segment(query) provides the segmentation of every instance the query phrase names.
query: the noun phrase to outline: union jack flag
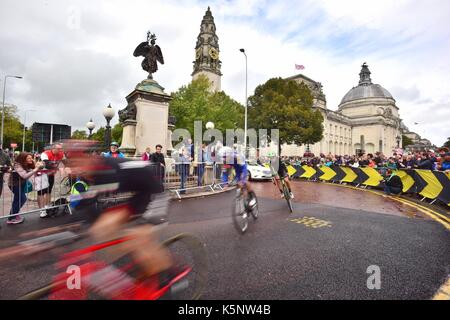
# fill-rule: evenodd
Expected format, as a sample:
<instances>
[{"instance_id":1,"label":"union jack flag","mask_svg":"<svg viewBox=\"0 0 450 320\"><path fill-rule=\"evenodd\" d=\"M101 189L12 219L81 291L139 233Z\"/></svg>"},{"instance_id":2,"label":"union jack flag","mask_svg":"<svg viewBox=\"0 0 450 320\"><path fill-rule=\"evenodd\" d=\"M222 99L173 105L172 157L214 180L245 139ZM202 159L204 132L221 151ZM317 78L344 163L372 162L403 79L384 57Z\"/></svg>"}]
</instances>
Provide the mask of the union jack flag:
<instances>
[{"instance_id":1,"label":"union jack flag","mask_svg":"<svg viewBox=\"0 0 450 320\"><path fill-rule=\"evenodd\" d=\"M305 69L304 65L301 65L295 64L295 68L298 70L304 70Z\"/></svg>"}]
</instances>

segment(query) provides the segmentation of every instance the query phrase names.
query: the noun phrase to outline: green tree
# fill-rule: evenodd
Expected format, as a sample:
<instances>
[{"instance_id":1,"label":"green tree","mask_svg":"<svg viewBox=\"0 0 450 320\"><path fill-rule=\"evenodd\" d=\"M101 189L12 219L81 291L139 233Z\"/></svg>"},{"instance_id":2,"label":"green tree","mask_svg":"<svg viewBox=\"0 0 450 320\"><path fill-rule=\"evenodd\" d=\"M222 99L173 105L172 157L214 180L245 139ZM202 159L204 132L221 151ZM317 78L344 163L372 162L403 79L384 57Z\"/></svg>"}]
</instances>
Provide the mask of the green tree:
<instances>
[{"instance_id":1,"label":"green tree","mask_svg":"<svg viewBox=\"0 0 450 320\"><path fill-rule=\"evenodd\" d=\"M100 127L97 131L92 134L91 139L94 140L98 141L102 143L104 142L104 138L106 129L104 127Z\"/></svg>"},{"instance_id":2,"label":"green tree","mask_svg":"<svg viewBox=\"0 0 450 320\"><path fill-rule=\"evenodd\" d=\"M450 137L448 137L446 142L444 143L443 147L445 147L450 148Z\"/></svg>"},{"instance_id":3,"label":"green tree","mask_svg":"<svg viewBox=\"0 0 450 320\"><path fill-rule=\"evenodd\" d=\"M117 123L112 129L112 141L116 141L119 145L121 145L122 139L123 127L119 124L121 123Z\"/></svg>"},{"instance_id":4,"label":"green tree","mask_svg":"<svg viewBox=\"0 0 450 320\"><path fill-rule=\"evenodd\" d=\"M402 135L402 144L403 148L410 145L412 145L415 143L410 138L405 135Z\"/></svg>"},{"instance_id":5,"label":"green tree","mask_svg":"<svg viewBox=\"0 0 450 320\"><path fill-rule=\"evenodd\" d=\"M257 129L279 129L280 146L285 143L294 143L298 145L316 143L322 139L323 129L323 117L319 110L312 110L313 98L309 89L305 84L299 84L292 80L287 80L280 78L272 78L265 83L257 87L253 96L249 97L249 121L250 127Z\"/></svg>"},{"instance_id":6,"label":"green tree","mask_svg":"<svg viewBox=\"0 0 450 320\"><path fill-rule=\"evenodd\" d=\"M10 143L17 143L17 150L21 150L21 148L23 137L23 125L20 121L19 117L17 113L18 109L17 106L11 105L5 105L4 113L4 148L10 148Z\"/></svg>"},{"instance_id":7,"label":"green tree","mask_svg":"<svg viewBox=\"0 0 450 320\"><path fill-rule=\"evenodd\" d=\"M204 126L208 121L212 121L215 125L216 129L221 130L224 134L226 129L234 129L243 127L244 119L244 109L242 105L228 96L223 92L213 92L209 91L210 83L206 77L202 76L185 86L182 87L172 95L173 100L170 102L169 109L170 116L175 116L176 120L176 128L188 129L192 136L194 132L194 121L202 121Z\"/></svg>"},{"instance_id":8,"label":"green tree","mask_svg":"<svg viewBox=\"0 0 450 320\"><path fill-rule=\"evenodd\" d=\"M75 130L72 134L71 138L73 139L84 140L88 139L88 135L86 131L84 130Z\"/></svg>"}]
</instances>

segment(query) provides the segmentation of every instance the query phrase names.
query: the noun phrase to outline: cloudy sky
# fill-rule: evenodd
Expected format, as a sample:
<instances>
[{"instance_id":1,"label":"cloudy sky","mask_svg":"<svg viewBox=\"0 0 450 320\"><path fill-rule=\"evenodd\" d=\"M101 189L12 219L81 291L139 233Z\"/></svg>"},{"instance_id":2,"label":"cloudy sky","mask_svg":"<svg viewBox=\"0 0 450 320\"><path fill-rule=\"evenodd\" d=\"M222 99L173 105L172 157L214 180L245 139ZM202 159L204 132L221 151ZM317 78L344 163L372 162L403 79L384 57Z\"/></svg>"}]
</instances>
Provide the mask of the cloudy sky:
<instances>
[{"instance_id":1,"label":"cloudy sky","mask_svg":"<svg viewBox=\"0 0 450 320\"><path fill-rule=\"evenodd\" d=\"M245 48L248 55L249 92L272 77L288 77L296 74L295 63L307 67L301 72L324 85L328 108L336 110L343 96L358 83L361 63L367 62L372 73L372 81L385 87L395 98L405 125L440 146L450 135L450 21L448 17L450 1L379 0L375 1L351 0L301 0L297 1L235 0L198 1L150 0L68 0L0 0L0 80L6 74L24 76L23 80L7 79L6 102L18 105L21 117L28 108L38 110L27 115L27 122L53 122L69 124L75 129L83 128L91 116L97 125L105 125L101 110L110 103L117 111L126 106L125 97L147 75L140 67L141 59L131 56L135 46L146 39L146 30L156 33L165 58L165 63L154 77L169 93L190 82L196 40L206 8L210 6L215 19L222 60L222 89L238 101L245 102L245 60L238 48Z\"/></svg>"}]
</instances>

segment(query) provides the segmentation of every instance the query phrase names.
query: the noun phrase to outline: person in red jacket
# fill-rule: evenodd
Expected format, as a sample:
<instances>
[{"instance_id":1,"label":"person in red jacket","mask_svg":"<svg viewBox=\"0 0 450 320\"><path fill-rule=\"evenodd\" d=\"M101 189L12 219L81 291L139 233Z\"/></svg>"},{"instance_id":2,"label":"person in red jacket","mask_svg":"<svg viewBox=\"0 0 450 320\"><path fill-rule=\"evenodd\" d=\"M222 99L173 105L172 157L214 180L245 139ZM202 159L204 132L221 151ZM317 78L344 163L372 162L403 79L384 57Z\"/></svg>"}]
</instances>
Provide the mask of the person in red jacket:
<instances>
[{"instance_id":1,"label":"person in red jacket","mask_svg":"<svg viewBox=\"0 0 450 320\"><path fill-rule=\"evenodd\" d=\"M151 151L150 147L147 147L144 153L143 154L141 159L144 161L150 161L151 155Z\"/></svg>"},{"instance_id":2,"label":"person in red jacket","mask_svg":"<svg viewBox=\"0 0 450 320\"><path fill-rule=\"evenodd\" d=\"M51 194L53 187L55 178L55 174L63 160L65 160L65 156L63 150L62 144L58 143L52 145L51 150L44 151L41 155L41 161L43 161L45 165L45 169L50 171L47 172L48 176L49 188L49 194Z\"/></svg>"}]
</instances>

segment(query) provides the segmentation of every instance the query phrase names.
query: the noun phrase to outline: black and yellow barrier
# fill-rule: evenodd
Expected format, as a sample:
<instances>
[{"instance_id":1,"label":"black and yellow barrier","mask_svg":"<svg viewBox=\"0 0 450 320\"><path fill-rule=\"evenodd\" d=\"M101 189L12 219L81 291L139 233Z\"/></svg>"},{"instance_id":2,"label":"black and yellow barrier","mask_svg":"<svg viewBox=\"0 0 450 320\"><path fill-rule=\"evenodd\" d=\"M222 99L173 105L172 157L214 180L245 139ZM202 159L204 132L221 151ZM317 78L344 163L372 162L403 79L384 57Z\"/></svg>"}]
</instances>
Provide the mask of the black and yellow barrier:
<instances>
[{"instance_id":1,"label":"black and yellow barrier","mask_svg":"<svg viewBox=\"0 0 450 320\"><path fill-rule=\"evenodd\" d=\"M328 166L320 166L314 167L306 165L301 166L295 165L288 167L289 175L294 178L317 179L324 181L338 182L343 183L343 182L366 186L377 187L383 188L383 177L379 170L370 167L356 168L336 165ZM401 178L403 185L403 193L416 193L425 198L432 200L439 200L450 206L450 173L436 171L416 169L402 169L395 172Z\"/></svg>"}]
</instances>

